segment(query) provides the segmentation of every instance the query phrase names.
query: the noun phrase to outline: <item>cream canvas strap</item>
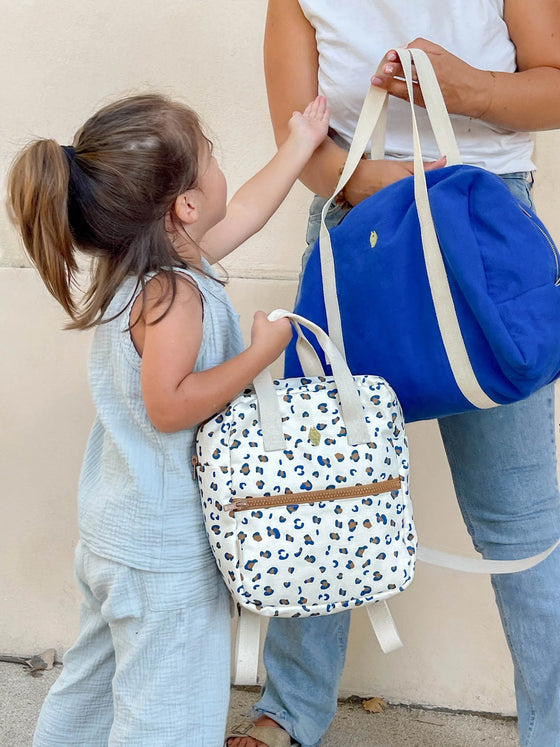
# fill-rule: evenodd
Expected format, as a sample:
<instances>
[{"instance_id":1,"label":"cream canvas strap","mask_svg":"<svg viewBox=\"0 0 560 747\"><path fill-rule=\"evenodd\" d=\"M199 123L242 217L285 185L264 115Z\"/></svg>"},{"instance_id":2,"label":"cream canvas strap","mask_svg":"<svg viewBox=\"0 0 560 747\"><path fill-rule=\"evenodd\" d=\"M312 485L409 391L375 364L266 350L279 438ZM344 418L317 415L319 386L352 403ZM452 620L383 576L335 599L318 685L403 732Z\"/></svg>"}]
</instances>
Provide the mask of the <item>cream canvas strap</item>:
<instances>
[{"instance_id":1,"label":"cream canvas strap","mask_svg":"<svg viewBox=\"0 0 560 747\"><path fill-rule=\"evenodd\" d=\"M234 663L232 673L232 685L256 685L258 681L258 668L260 648L261 624L261 616L247 610L237 608L237 624L234 648Z\"/></svg>"},{"instance_id":2,"label":"cream canvas strap","mask_svg":"<svg viewBox=\"0 0 560 747\"><path fill-rule=\"evenodd\" d=\"M299 328L303 326L312 331L316 337L330 363L337 388L349 444L358 444L367 443L372 440L370 431L354 380L343 357L325 332L313 323L300 316L282 309L277 309L269 314L268 318L272 321L285 317L297 323ZM277 393L269 370L265 369L253 381L258 403L263 441L265 450L284 450L285 444ZM311 361L315 366L317 361Z\"/></svg>"},{"instance_id":3,"label":"cream canvas strap","mask_svg":"<svg viewBox=\"0 0 560 747\"><path fill-rule=\"evenodd\" d=\"M234 663L232 673L232 684L246 686L259 684L258 669L260 648L262 616L246 609L238 607L234 652ZM379 601L366 607L372 628L384 653L389 653L403 646L395 623L386 601Z\"/></svg>"},{"instance_id":4,"label":"cream canvas strap","mask_svg":"<svg viewBox=\"0 0 560 747\"><path fill-rule=\"evenodd\" d=\"M420 49L398 49L409 92L414 142L414 189L426 268L439 329L450 366L457 385L466 400L481 410L498 405L484 391L478 382L468 355L455 308L430 208L419 135L413 99L412 60L415 65L419 84L423 94L429 118L441 153L446 156L448 166L462 162L444 101L428 56ZM384 133L378 124L386 105L387 92L372 86L365 99L344 169L332 197L323 207L319 243L325 302L329 334L344 355L344 344L336 284L334 260L329 233L325 223L326 213L334 196L346 185L361 158L372 130L384 141ZM374 144L371 151L379 155L379 147Z\"/></svg>"},{"instance_id":5,"label":"cream canvas strap","mask_svg":"<svg viewBox=\"0 0 560 747\"><path fill-rule=\"evenodd\" d=\"M560 544L560 540L544 551L531 557L514 560L497 560L467 557L443 552L419 545L417 549L417 559L422 562L456 571L481 574L504 574L529 570L547 558ZM232 679L233 684L242 685L256 685L258 681L258 664L260 647L261 617L253 612L240 608L238 612L234 665ZM371 626L384 653L389 653L403 646L397 627L386 602L379 601L366 606Z\"/></svg>"}]
</instances>

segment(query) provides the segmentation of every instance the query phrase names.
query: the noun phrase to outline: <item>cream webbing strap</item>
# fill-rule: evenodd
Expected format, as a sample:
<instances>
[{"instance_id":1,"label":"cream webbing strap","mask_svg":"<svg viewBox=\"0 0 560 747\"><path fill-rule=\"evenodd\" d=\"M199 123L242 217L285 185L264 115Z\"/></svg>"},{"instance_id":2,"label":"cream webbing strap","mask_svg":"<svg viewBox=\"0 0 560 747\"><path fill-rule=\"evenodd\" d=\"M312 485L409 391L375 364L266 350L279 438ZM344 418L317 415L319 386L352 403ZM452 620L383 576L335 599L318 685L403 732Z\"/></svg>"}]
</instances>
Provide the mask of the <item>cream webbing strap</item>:
<instances>
[{"instance_id":1,"label":"cream webbing strap","mask_svg":"<svg viewBox=\"0 0 560 747\"><path fill-rule=\"evenodd\" d=\"M411 56L414 60L421 89L428 92L433 85L433 79L425 77L426 69L431 67L428 56L421 50L398 49L406 80L411 104L414 145L414 187L416 204L421 231L425 263L436 315L442 339L451 368L458 387L464 397L476 407L482 409L494 407L498 404L488 397L479 384L471 364L459 324L441 251L435 229L430 208L419 135L413 99ZM431 120L437 125L439 120L433 112Z\"/></svg>"},{"instance_id":2,"label":"cream webbing strap","mask_svg":"<svg viewBox=\"0 0 560 747\"><path fill-rule=\"evenodd\" d=\"M496 560L461 556L436 550L418 544L416 557L418 561L456 571L480 574L504 574L524 571L534 567L547 558L560 544L560 538L556 543L541 553L525 558L514 560ZM382 601L367 606L370 622L383 652L388 653L400 648L403 644L386 601Z\"/></svg>"},{"instance_id":3,"label":"cream webbing strap","mask_svg":"<svg viewBox=\"0 0 560 747\"><path fill-rule=\"evenodd\" d=\"M233 670L232 675L232 685L256 685L258 678L258 666L260 645L260 634L261 616L242 608L238 607L237 625L235 641Z\"/></svg>"},{"instance_id":4,"label":"cream webbing strap","mask_svg":"<svg viewBox=\"0 0 560 747\"><path fill-rule=\"evenodd\" d=\"M371 439L370 427L366 421L364 410L354 380L343 357L323 330L305 318L282 309L277 309L269 314L268 318L273 321L285 317L312 331L316 337L330 363L337 387L349 444L368 443ZM282 423L276 390L270 371L266 369L254 379L253 383L257 397L264 448L268 450L283 450L285 447Z\"/></svg>"},{"instance_id":5,"label":"cream webbing strap","mask_svg":"<svg viewBox=\"0 0 560 747\"><path fill-rule=\"evenodd\" d=\"M367 606L367 610L370 622L381 648L384 653L389 653L403 646L402 642L395 623L388 606L385 601L380 601Z\"/></svg>"},{"instance_id":6,"label":"cream webbing strap","mask_svg":"<svg viewBox=\"0 0 560 747\"><path fill-rule=\"evenodd\" d=\"M261 616L249 611L242 607L238 607L237 623L232 676L232 684L246 686L258 684L258 669L261 629ZM386 602L382 601L366 606L371 624L383 652L389 653L399 648L403 645Z\"/></svg>"},{"instance_id":7,"label":"cream webbing strap","mask_svg":"<svg viewBox=\"0 0 560 747\"><path fill-rule=\"evenodd\" d=\"M497 560L465 557L436 550L421 545L417 546L417 559L425 563L453 570L471 573L486 574L503 574L524 571L534 567L547 558L560 544L560 538L555 544L538 554L524 558L513 560Z\"/></svg>"},{"instance_id":8,"label":"cream webbing strap","mask_svg":"<svg viewBox=\"0 0 560 747\"><path fill-rule=\"evenodd\" d=\"M481 574L503 574L528 570L544 560L560 545L560 539L553 546L534 556L517 560L496 560L465 557L439 551L419 545L417 549L417 559L422 562L457 571ZM260 632L260 616L241 608L238 618L232 683L238 685L257 685ZM384 600L366 606L370 622L383 652L388 653L400 648L403 644L388 606Z\"/></svg>"},{"instance_id":9,"label":"cream webbing strap","mask_svg":"<svg viewBox=\"0 0 560 747\"><path fill-rule=\"evenodd\" d=\"M292 324L296 330L297 334L296 350L304 375L308 377L315 376L324 376L325 372L320 359L315 349L304 334L300 324L292 319Z\"/></svg>"},{"instance_id":10,"label":"cream webbing strap","mask_svg":"<svg viewBox=\"0 0 560 747\"><path fill-rule=\"evenodd\" d=\"M450 165L462 162L441 92L434 72L428 57L421 49L398 49L408 86L411 109L414 139L414 176L415 196L420 225L427 272L439 328L450 366L458 387L464 397L476 407L483 409L497 405L482 389L474 372L464 343L430 209L417 124L413 101L413 87L411 61L413 57L429 118L439 147ZM372 86L365 99L345 166L332 197L323 207L320 234L320 252L324 294L329 333L336 346L344 355L344 347L336 284L334 261L329 233L325 224L326 213L333 198L348 181L362 156L371 132L380 133L378 125L386 105L387 93Z\"/></svg>"},{"instance_id":11,"label":"cream webbing strap","mask_svg":"<svg viewBox=\"0 0 560 747\"><path fill-rule=\"evenodd\" d=\"M364 153L373 131L379 133L378 124L381 120L380 130L386 118L387 98L386 92L371 87L362 106L353 140L348 153L344 167L332 197L325 203L321 215L320 239L319 244L322 273L323 287L329 336L344 357L345 353L337 293L333 253L329 233L326 227L325 218L331 202L348 181L355 170Z\"/></svg>"}]
</instances>

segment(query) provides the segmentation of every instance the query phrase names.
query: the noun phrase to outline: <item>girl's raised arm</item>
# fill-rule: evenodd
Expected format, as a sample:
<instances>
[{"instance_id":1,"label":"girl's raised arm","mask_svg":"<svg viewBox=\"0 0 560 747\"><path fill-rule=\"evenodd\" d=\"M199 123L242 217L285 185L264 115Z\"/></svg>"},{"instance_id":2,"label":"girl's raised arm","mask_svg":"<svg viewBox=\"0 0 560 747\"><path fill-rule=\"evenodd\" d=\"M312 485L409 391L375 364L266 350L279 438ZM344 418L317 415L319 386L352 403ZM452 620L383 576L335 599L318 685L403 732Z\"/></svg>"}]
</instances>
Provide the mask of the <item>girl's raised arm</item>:
<instances>
[{"instance_id":1,"label":"girl's raised arm","mask_svg":"<svg viewBox=\"0 0 560 747\"><path fill-rule=\"evenodd\" d=\"M294 110L288 122L288 135L271 161L237 191L229 203L225 218L205 234L200 243L201 247L212 263L218 261L228 254L263 227L282 202L297 179L313 152L326 136L328 130L329 112L324 97L317 96L304 108L303 113Z\"/></svg>"},{"instance_id":2,"label":"girl's raised arm","mask_svg":"<svg viewBox=\"0 0 560 747\"><path fill-rule=\"evenodd\" d=\"M318 54L314 29L305 17L297 0L269 0L266 21L264 43L264 66L270 114L277 144L281 145L288 136L288 122L293 111L299 109L318 94ZM346 152L327 137L314 153L300 175L301 181L313 192L325 197L330 196L336 185L339 171L346 159Z\"/></svg>"}]
</instances>

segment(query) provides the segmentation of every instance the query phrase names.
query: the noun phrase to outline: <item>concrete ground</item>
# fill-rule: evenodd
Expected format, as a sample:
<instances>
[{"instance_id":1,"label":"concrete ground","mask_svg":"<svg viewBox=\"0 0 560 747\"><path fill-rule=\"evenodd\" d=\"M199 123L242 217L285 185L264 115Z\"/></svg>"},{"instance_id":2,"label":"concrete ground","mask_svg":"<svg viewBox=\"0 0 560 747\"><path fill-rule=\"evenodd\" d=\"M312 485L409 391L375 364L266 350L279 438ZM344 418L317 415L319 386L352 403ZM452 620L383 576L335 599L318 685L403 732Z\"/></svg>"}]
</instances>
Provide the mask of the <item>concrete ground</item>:
<instances>
[{"instance_id":1,"label":"concrete ground","mask_svg":"<svg viewBox=\"0 0 560 747\"><path fill-rule=\"evenodd\" d=\"M340 702L337 715L322 743L322 747L489 747L516 747L517 743L515 720L396 706L389 706L381 713L370 713L363 708L359 698ZM31 677L22 665L0 662L0 747L30 747L35 722L45 695L61 670L58 666L38 677ZM229 722L233 724L240 721L256 698L254 688L233 688Z\"/></svg>"}]
</instances>

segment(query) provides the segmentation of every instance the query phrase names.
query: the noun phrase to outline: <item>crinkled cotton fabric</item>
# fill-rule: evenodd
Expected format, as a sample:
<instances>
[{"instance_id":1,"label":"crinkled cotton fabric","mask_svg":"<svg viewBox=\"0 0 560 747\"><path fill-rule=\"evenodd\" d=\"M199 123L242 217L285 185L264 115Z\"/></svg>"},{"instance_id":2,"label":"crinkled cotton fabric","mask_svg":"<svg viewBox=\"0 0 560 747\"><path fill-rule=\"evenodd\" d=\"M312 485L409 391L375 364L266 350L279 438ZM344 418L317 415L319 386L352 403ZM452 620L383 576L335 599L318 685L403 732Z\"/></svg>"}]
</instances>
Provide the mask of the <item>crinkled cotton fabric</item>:
<instances>
[{"instance_id":1,"label":"crinkled cotton fabric","mask_svg":"<svg viewBox=\"0 0 560 747\"><path fill-rule=\"evenodd\" d=\"M139 569L155 571L179 571L195 567L197 561L203 566L210 557L210 549L204 532L199 490L192 473L192 463L196 427L173 433L162 433L151 424L144 406L140 377L141 359L134 346L128 329L130 308L140 290L134 277L128 277L120 287L105 314L107 320L129 304L127 312L96 328L89 363L89 380L97 415L88 444L81 475L79 493L79 523L81 540L96 554ZM223 286L214 279L201 273L181 271L195 282L203 297L203 338L194 371L209 369L238 354L243 348L238 319ZM211 267L206 263L203 268L210 274Z\"/></svg>"},{"instance_id":2,"label":"crinkled cotton fabric","mask_svg":"<svg viewBox=\"0 0 560 747\"><path fill-rule=\"evenodd\" d=\"M230 635L228 595L213 561L197 572L146 572L97 556L79 543L76 554L76 576L83 595L80 634L75 644L65 655L61 674L49 692L40 716L33 743L35 747L222 747L229 697Z\"/></svg>"},{"instance_id":3,"label":"crinkled cotton fabric","mask_svg":"<svg viewBox=\"0 0 560 747\"><path fill-rule=\"evenodd\" d=\"M129 328L129 311L140 290L134 277L126 278L106 312L107 320L126 307L127 311L97 328L90 358L90 384L97 412L82 470L79 501L80 542L76 553L76 576L83 595L80 631L77 641L65 656L63 670L43 704L33 746L37 747L221 747L229 699L230 640L229 597L214 562L204 530L198 486L193 479L191 459L196 428L172 434L159 433L149 421L143 402L140 374L141 360L133 345ZM243 350L238 318L222 286L209 276L211 267L205 262L206 273L184 272L199 287L203 300L203 340L194 370L198 371L214 367Z\"/></svg>"}]
</instances>

